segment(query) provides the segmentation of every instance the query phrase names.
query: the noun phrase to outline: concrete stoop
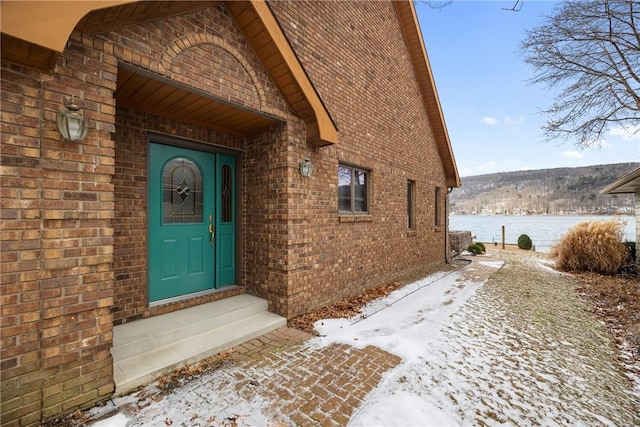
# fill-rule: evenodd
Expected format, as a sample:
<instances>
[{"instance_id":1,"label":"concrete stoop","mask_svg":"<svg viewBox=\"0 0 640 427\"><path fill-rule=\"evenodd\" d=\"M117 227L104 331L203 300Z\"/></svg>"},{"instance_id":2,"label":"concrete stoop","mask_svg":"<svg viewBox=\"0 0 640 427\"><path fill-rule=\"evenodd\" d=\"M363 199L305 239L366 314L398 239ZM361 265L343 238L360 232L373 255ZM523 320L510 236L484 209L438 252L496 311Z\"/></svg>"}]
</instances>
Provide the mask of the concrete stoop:
<instances>
[{"instance_id":1,"label":"concrete stoop","mask_svg":"<svg viewBox=\"0 0 640 427\"><path fill-rule=\"evenodd\" d=\"M135 389L179 368L206 358L279 328L286 326L286 318L267 311L267 301L250 295L243 294L222 300L114 327L114 345L111 351L114 361L114 379L116 386L115 395L123 395Z\"/></svg>"}]
</instances>

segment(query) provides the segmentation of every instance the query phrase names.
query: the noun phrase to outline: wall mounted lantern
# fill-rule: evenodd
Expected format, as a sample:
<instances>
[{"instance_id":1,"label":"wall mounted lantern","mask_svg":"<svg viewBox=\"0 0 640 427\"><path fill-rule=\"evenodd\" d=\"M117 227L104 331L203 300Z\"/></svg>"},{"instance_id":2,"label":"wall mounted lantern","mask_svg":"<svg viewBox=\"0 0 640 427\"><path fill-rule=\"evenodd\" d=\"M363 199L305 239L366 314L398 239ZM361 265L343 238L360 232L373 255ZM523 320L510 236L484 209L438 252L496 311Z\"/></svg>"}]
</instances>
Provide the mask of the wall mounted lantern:
<instances>
[{"instance_id":1,"label":"wall mounted lantern","mask_svg":"<svg viewBox=\"0 0 640 427\"><path fill-rule=\"evenodd\" d=\"M65 107L63 111L57 113L57 126L59 131L65 140L74 141L81 141L86 135L88 131L88 122L80 112L80 108L74 101L73 95L71 98L65 97L63 102Z\"/></svg>"},{"instance_id":2,"label":"wall mounted lantern","mask_svg":"<svg viewBox=\"0 0 640 427\"><path fill-rule=\"evenodd\" d=\"M299 163L299 167L301 175L305 177L310 177L312 174L313 170L313 166L309 158L302 160Z\"/></svg>"}]
</instances>

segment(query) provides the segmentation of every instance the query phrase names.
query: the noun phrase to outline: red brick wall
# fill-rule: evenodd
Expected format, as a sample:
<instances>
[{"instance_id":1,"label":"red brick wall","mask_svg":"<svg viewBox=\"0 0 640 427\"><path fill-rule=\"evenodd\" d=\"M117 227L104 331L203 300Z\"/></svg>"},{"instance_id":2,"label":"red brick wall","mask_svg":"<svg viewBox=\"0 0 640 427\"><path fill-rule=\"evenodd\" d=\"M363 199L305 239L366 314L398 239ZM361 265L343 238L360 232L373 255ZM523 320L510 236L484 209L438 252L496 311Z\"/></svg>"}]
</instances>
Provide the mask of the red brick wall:
<instances>
[{"instance_id":1,"label":"red brick wall","mask_svg":"<svg viewBox=\"0 0 640 427\"><path fill-rule=\"evenodd\" d=\"M115 103L111 94L115 86L115 60L93 51L92 40L73 36L64 55L59 59L54 74L42 73L2 61L2 68L2 234L2 425L39 425L41 420L80 406L87 406L110 395L113 391L111 349L112 339L112 318L109 309L113 301L112 245L113 189L114 146L111 138L114 122ZM55 126L55 118L62 105L63 96L76 94L76 101L90 121L91 130L82 143L63 141Z\"/></svg>"},{"instance_id":2,"label":"red brick wall","mask_svg":"<svg viewBox=\"0 0 640 427\"><path fill-rule=\"evenodd\" d=\"M440 207L444 210L446 190L445 178L394 6L385 2L340 2L339 7L330 2L292 2L275 0L270 5L339 129L338 146L314 149L304 146L289 149L301 158L310 157L314 164L314 175L305 181L292 168L290 178L294 189L290 189L291 211L304 212L304 220L290 221L291 226L299 228L302 245L291 247L290 264L298 267L291 270L287 315L291 316L419 270L445 260L445 230L434 228L435 186L442 187ZM366 222L341 222L350 219L337 215L337 169L340 161L371 170L371 215ZM416 232L409 233L406 228L406 185L408 179L416 181Z\"/></svg>"},{"instance_id":3,"label":"red brick wall","mask_svg":"<svg viewBox=\"0 0 640 427\"><path fill-rule=\"evenodd\" d=\"M247 142L245 153L243 211L244 245L244 277L249 292L265 298L269 301L269 309L285 316L287 315L291 290L291 278L298 267L295 262L299 252L299 236L304 234L307 210L303 208L302 215L292 203L300 202L291 196L299 187L298 161L307 155L294 153L291 148L306 145L302 124L291 121Z\"/></svg>"}]
</instances>

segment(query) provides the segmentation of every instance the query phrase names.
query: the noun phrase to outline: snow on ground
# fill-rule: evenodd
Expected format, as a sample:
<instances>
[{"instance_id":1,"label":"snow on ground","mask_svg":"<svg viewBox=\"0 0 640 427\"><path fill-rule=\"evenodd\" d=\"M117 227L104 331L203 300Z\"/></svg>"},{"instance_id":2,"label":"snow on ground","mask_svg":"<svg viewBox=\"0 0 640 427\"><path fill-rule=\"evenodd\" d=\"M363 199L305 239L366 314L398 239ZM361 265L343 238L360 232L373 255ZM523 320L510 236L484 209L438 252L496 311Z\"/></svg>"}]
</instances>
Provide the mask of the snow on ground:
<instances>
[{"instance_id":1,"label":"snow on ground","mask_svg":"<svg viewBox=\"0 0 640 427\"><path fill-rule=\"evenodd\" d=\"M383 299L375 302L365 310L365 315L380 308L384 309L362 320L333 319L316 322L315 329L323 336L318 339L318 344L344 343L361 349L371 344L401 357L404 363L389 373L374 391L367 397L366 402L351 419L350 424L356 426L460 425L461 421L458 416L454 405L442 405L446 399L445 390L437 386L439 382L447 383L446 372L432 384L429 380L429 359L440 358L447 344L442 335L444 325L451 321L451 317L481 286L482 282L467 280L461 272L457 271L444 277L431 276L399 289ZM502 266L502 262L482 261L484 265L497 269Z\"/></svg>"},{"instance_id":2,"label":"snow on ground","mask_svg":"<svg viewBox=\"0 0 640 427\"><path fill-rule=\"evenodd\" d=\"M551 281L547 265L533 262L534 270L515 271L510 277L522 277L513 283L505 279L489 289L478 290L479 284L465 281L454 275L395 304L386 311L357 323L342 320L322 321L316 328L323 334L322 343L341 342L357 346L376 345L403 358L403 363L387 374L350 421L352 426L471 425L599 425L607 426L640 425L638 397L616 360L616 351L608 335L588 315L578 300L571 299L573 291L556 271Z\"/></svg>"},{"instance_id":3,"label":"snow on ground","mask_svg":"<svg viewBox=\"0 0 640 427\"><path fill-rule=\"evenodd\" d=\"M487 268L495 271L502 267L502 262L478 259L475 263L457 271L433 275L401 288L385 298L371 303L358 319L329 319L316 322L316 328L321 336L310 341L306 348L312 350L335 344L345 344L358 348L376 346L401 358L402 362L387 373L352 416L350 422L352 426L471 425L640 425L638 398L616 361L616 351L609 337L572 297L573 291L562 286L563 275L549 274L547 266L535 262L522 271L511 265L503 267L516 269L509 277L521 277L521 282L498 281L489 289L483 286ZM127 419L122 413L94 427L120 427L136 425L159 425L165 415L175 425L196 425L192 414L215 414L215 421L231 419L235 414L247 414L243 419L232 419L236 426L294 425L283 411L266 415L265 408L278 406L278 400L269 402L257 393L229 394L237 380L235 371L223 369L206 374L207 378L188 383L157 402L152 402ZM266 371L270 367L255 367Z\"/></svg>"}]
</instances>

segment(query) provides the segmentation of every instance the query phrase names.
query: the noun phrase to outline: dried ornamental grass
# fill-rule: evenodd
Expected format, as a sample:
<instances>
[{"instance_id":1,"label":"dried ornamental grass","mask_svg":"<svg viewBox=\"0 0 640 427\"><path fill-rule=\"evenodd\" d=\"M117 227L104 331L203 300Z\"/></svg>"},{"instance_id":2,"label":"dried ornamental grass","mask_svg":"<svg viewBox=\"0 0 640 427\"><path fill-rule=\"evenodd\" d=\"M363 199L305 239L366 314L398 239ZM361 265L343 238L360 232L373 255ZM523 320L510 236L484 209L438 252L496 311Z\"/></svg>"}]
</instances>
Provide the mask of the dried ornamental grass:
<instances>
[{"instance_id":1,"label":"dried ornamental grass","mask_svg":"<svg viewBox=\"0 0 640 427\"><path fill-rule=\"evenodd\" d=\"M627 250L622 241L624 234L623 230L626 222L617 220L610 220L606 221L597 221L583 222L570 229L560 242L553 247L551 255L555 260L555 267L563 271L582 272L591 272L612 275L618 272L625 262L627 255Z\"/></svg>"}]
</instances>

